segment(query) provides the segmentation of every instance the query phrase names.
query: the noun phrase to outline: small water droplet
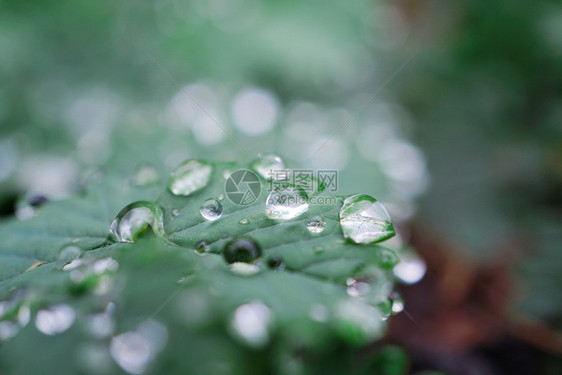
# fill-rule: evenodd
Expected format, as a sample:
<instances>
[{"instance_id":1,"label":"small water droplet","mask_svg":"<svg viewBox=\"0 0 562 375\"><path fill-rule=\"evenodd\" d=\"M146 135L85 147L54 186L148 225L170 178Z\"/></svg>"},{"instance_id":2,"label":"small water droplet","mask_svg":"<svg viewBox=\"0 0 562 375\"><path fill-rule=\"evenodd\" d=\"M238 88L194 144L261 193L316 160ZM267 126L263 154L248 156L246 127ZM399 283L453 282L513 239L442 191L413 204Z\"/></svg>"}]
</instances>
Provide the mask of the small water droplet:
<instances>
[{"instance_id":1,"label":"small water droplet","mask_svg":"<svg viewBox=\"0 0 562 375\"><path fill-rule=\"evenodd\" d=\"M219 201L223 201L225 197L225 195L223 194L219 194L217 198Z\"/></svg>"},{"instance_id":2,"label":"small water droplet","mask_svg":"<svg viewBox=\"0 0 562 375\"><path fill-rule=\"evenodd\" d=\"M45 196L39 195L33 196L21 199L17 204L15 215L19 220L26 220L31 218L37 215L39 208L49 200Z\"/></svg>"},{"instance_id":3,"label":"small water droplet","mask_svg":"<svg viewBox=\"0 0 562 375\"><path fill-rule=\"evenodd\" d=\"M267 263L269 267L273 269L282 270L285 268L285 264L282 258L277 256L270 257Z\"/></svg>"},{"instance_id":4,"label":"small water droplet","mask_svg":"<svg viewBox=\"0 0 562 375\"><path fill-rule=\"evenodd\" d=\"M239 306L235 312L231 324L231 328L234 334L248 344L255 347L260 347L266 344L269 339L269 329L272 319L272 314L269 308L260 302L252 302Z\"/></svg>"},{"instance_id":5,"label":"small water droplet","mask_svg":"<svg viewBox=\"0 0 562 375\"><path fill-rule=\"evenodd\" d=\"M392 315L396 315L403 311L404 309L404 301L402 297L397 293L395 291L392 300Z\"/></svg>"},{"instance_id":6,"label":"small water droplet","mask_svg":"<svg viewBox=\"0 0 562 375\"><path fill-rule=\"evenodd\" d=\"M257 264L253 264L241 262L235 262L231 264L230 263L229 267L232 272L238 275L245 276L251 276L256 274L259 273L260 269L258 265Z\"/></svg>"},{"instance_id":7,"label":"small water droplet","mask_svg":"<svg viewBox=\"0 0 562 375\"><path fill-rule=\"evenodd\" d=\"M68 265L79 258L83 253L82 249L76 246L68 246L61 249L57 259L57 264L60 268L64 270L68 270Z\"/></svg>"},{"instance_id":8,"label":"small water droplet","mask_svg":"<svg viewBox=\"0 0 562 375\"><path fill-rule=\"evenodd\" d=\"M132 374L140 374L144 372L153 358L154 353L153 352L149 341L142 335L136 332L127 332L112 338L110 346L110 353L115 362L125 371Z\"/></svg>"},{"instance_id":9,"label":"small water droplet","mask_svg":"<svg viewBox=\"0 0 562 375\"><path fill-rule=\"evenodd\" d=\"M100 275L106 272L114 272L118 269L119 265L119 264L116 260L111 257L107 257L95 261L93 264L93 270L96 274Z\"/></svg>"},{"instance_id":10,"label":"small water droplet","mask_svg":"<svg viewBox=\"0 0 562 375\"><path fill-rule=\"evenodd\" d=\"M309 232L316 234L323 232L324 229L326 224L322 219L320 216L315 216L311 218L310 218L307 223L307 228Z\"/></svg>"},{"instance_id":11,"label":"small water droplet","mask_svg":"<svg viewBox=\"0 0 562 375\"><path fill-rule=\"evenodd\" d=\"M206 199L201 205L200 209L200 213L205 219L209 221L213 221L217 220L222 216L223 210L223 206L218 200L214 199Z\"/></svg>"},{"instance_id":12,"label":"small water droplet","mask_svg":"<svg viewBox=\"0 0 562 375\"><path fill-rule=\"evenodd\" d=\"M362 194L358 194L346 198L340 211L340 224L345 238L349 238L356 243L365 244L379 242L394 236L395 232L389 215L383 205L375 199L368 195Z\"/></svg>"},{"instance_id":13,"label":"small water droplet","mask_svg":"<svg viewBox=\"0 0 562 375\"><path fill-rule=\"evenodd\" d=\"M174 195L188 196L194 192L203 189L208 183L211 177L213 167L208 162L197 160L188 160L176 168L169 181L168 188Z\"/></svg>"},{"instance_id":14,"label":"small water droplet","mask_svg":"<svg viewBox=\"0 0 562 375\"><path fill-rule=\"evenodd\" d=\"M66 331L72 326L75 320L76 314L73 308L65 304L61 304L55 305L47 309L41 310L37 313L35 321L36 326L39 331L46 335L55 335Z\"/></svg>"},{"instance_id":15,"label":"small water droplet","mask_svg":"<svg viewBox=\"0 0 562 375\"><path fill-rule=\"evenodd\" d=\"M285 169L285 164L283 160L278 156L274 154L258 154L258 158L253 162L250 167L263 177L264 179L268 180L272 179L277 181L284 180L288 179L288 175L289 171Z\"/></svg>"},{"instance_id":16,"label":"small water droplet","mask_svg":"<svg viewBox=\"0 0 562 375\"><path fill-rule=\"evenodd\" d=\"M400 260L393 270L395 276L403 282L407 284L414 284L420 281L424 277L427 267L425 261L416 254L412 252L405 252L400 256Z\"/></svg>"},{"instance_id":17,"label":"small water droplet","mask_svg":"<svg viewBox=\"0 0 562 375\"><path fill-rule=\"evenodd\" d=\"M132 179L132 183L137 186L147 186L152 185L158 182L159 178L158 172L156 168L151 164L146 164L138 167Z\"/></svg>"},{"instance_id":18,"label":"small water droplet","mask_svg":"<svg viewBox=\"0 0 562 375\"><path fill-rule=\"evenodd\" d=\"M367 283L350 278L345 282L348 287L346 291L349 296L354 297L362 297L368 295L371 289L369 284Z\"/></svg>"},{"instance_id":19,"label":"small water droplet","mask_svg":"<svg viewBox=\"0 0 562 375\"><path fill-rule=\"evenodd\" d=\"M308 196L302 188L293 186L287 186L273 191L268 195L265 206L265 212L267 217L271 219L287 220L295 218L308 211L309 205L308 200Z\"/></svg>"},{"instance_id":20,"label":"small water droplet","mask_svg":"<svg viewBox=\"0 0 562 375\"><path fill-rule=\"evenodd\" d=\"M209 246L207 242L208 241L202 240L195 245L195 252L201 255L207 253L209 250Z\"/></svg>"},{"instance_id":21,"label":"small water droplet","mask_svg":"<svg viewBox=\"0 0 562 375\"><path fill-rule=\"evenodd\" d=\"M156 235L165 236L163 224L163 213L160 207L150 202L142 201L138 201L127 206L120 211L110 226L110 237L113 241L120 242L134 242L138 235L150 226Z\"/></svg>"},{"instance_id":22,"label":"small water droplet","mask_svg":"<svg viewBox=\"0 0 562 375\"><path fill-rule=\"evenodd\" d=\"M239 222L239 224L244 225L246 225L250 223L250 220L246 218L242 218Z\"/></svg>"},{"instance_id":23,"label":"small water droplet","mask_svg":"<svg viewBox=\"0 0 562 375\"><path fill-rule=\"evenodd\" d=\"M173 209L172 211L172 215L175 217L177 217L178 216L180 212L179 209Z\"/></svg>"},{"instance_id":24,"label":"small water droplet","mask_svg":"<svg viewBox=\"0 0 562 375\"><path fill-rule=\"evenodd\" d=\"M255 261L260 258L261 254L261 250L257 243L253 240L249 238L241 237L232 240L226 244L223 253L225 260L230 264L237 262L251 263Z\"/></svg>"}]
</instances>

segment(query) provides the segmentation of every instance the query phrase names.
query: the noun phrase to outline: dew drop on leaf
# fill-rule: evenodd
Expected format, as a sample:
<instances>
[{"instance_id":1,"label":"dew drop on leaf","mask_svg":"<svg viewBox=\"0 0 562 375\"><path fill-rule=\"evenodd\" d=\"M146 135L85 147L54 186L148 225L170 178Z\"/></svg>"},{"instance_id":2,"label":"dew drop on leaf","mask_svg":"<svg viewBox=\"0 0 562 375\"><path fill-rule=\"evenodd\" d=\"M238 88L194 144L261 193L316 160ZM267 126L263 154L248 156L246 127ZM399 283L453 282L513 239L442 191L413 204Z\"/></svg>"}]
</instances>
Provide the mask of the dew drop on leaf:
<instances>
[{"instance_id":1,"label":"dew drop on leaf","mask_svg":"<svg viewBox=\"0 0 562 375\"><path fill-rule=\"evenodd\" d=\"M286 180L288 177L288 172L285 168L285 164L281 157L274 154L263 154L259 153L257 159L251 163L250 167L259 174L266 180Z\"/></svg>"},{"instance_id":2,"label":"dew drop on leaf","mask_svg":"<svg viewBox=\"0 0 562 375\"><path fill-rule=\"evenodd\" d=\"M260 258L261 254L261 250L255 241L249 238L241 237L232 240L226 244L223 253L223 255L227 263L231 264L236 262L251 263L255 261Z\"/></svg>"},{"instance_id":3,"label":"dew drop on leaf","mask_svg":"<svg viewBox=\"0 0 562 375\"><path fill-rule=\"evenodd\" d=\"M394 295L392 299L392 315L396 315L404 310L404 301L400 294L393 292Z\"/></svg>"},{"instance_id":4,"label":"dew drop on leaf","mask_svg":"<svg viewBox=\"0 0 562 375\"><path fill-rule=\"evenodd\" d=\"M400 255L400 260L393 270L395 276L401 281L406 284L414 284L420 281L424 277L427 267L423 259L422 259L416 254L412 252L405 252Z\"/></svg>"},{"instance_id":5,"label":"dew drop on leaf","mask_svg":"<svg viewBox=\"0 0 562 375\"><path fill-rule=\"evenodd\" d=\"M306 225L309 232L312 233L317 234L323 232L324 229L326 224L322 219L320 216L315 216L311 218L310 218L307 223Z\"/></svg>"},{"instance_id":6,"label":"dew drop on leaf","mask_svg":"<svg viewBox=\"0 0 562 375\"><path fill-rule=\"evenodd\" d=\"M168 185L168 189L175 195L187 196L196 191L203 189L208 183L211 177L213 167L208 162L197 160L188 160L176 168L176 169L171 176Z\"/></svg>"},{"instance_id":7,"label":"dew drop on leaf","mask_svg":"<svg viewBox=\"0 0 562 375\"><path fill-rule=\"evenodd\" d=\"M282 258L277 256L274 256L269 259L267 263L270 268L274 269L281 270L285 268L285 264Z\"/></svg>"},{"instance_id":8,"label":"dew drop on leaf","mask_svg":"<svg viewBox=\"0 0 562 375\"><path fill-rule=\"evenodd\" d=\"M351 278L346 281L347 288L346 293L351 297L361 297L365 296L369 294L371 289L369 284L365 282L360 281Z\"/></svg>"},{"instance_id":9,"label":"dew drop on leaf","mask_svg":"<svg viewBox=\"0 0 562 375\"><path fill-rule=\"evenodd\" d=\"M269 308L260 302L250 302L250 303L239 306L234 313L231 323L231 328L234 334L243 341L251 346L260 347L266 344L269 339L269 328L272 318L272 314Z\"/></svg>"},{"instance_id":10,"label":"dew drop on leaf","mask_svg":"<svg viewBox=\"0 0 562 375\"><path fill-rule=\"evenodd\" d=\"M256 264L247 263L241 262L233 262L235 263L231 263L229 267L231 271L235 274L242 276L251 276L256 274L259 273L260 269L258 265Z\"/></svg>"},{"instance_id":11,"label":"dew drop on leaf","mask_svg":"<svg viewBox=\"0 0 562 375\"><path fill-rule=\"evenodd\" d=\"M51 308L38 311L35 321L35 324L38 330L44 334L49 335L55 335L66 331L72 326L75 320L76 314L74 309L68 305L64 304L60 304L49 307Z\"/></svg>"},{"instance_id":12,"label":"dew drop on leaf","mask_svg":"<svg viewBox=\"0 0 562 375\"><path fill-rule=\"evenodd\" d=\"M110 226L110 237L113 241L120 242L134 242L138 235L149 227L159 236L164 236L163 217L163 213L160 207L150 202L142 201L138 201L127 206L120 211Z\"/></svg>"},{"instance_id":13,"label":"dew drop on leaf","mask_svg":"<svg viewBox=\"0 0 562 375\"><path fill-rule=\"evenodd\" d=\"M207 253L209 250L209 246L207 242L208 241L202 240L195 245L195 249L196 253L201 254L201 255Z\"/></svg>"},{"instance_id":14,"label":"dew drop on leaf","mask_svg":"<svg viewBox=\"0 0 562 375\"><path fill-rule=\"evenodd\" d=\"M242 218L239 222L239 224L244 225L246 225L250 223L250 220L246 218Z\"/></svg>"},{"instance_id":15,"label":"dew drop on leaf","mask_svg":"<svg viewBox=\"0 0 562 375\"><path fill-rule=\"evenodd\" d=\"M265 212L267 217L271 219L286 220L296 218L309 210L308 196L302 188L293 186L287 186L273 191L268 195L265 205Z\"/></svg>"},{"instance_id":16,"label":"dew drop on leaf","mask_svg":"<svg viewBox=\"0 0 562 375\"><path fill-rule=\"evenodd\" d=\"M372 197L365 194L358 194L346 198L340 210L340 224L345 238L350 238L354 243L365 244L379 242L389 238L395 235L395 231L388 213L382 204Z\"/></svg>"},{"instance_id":17,"label":"dew drop on leaf","mask_svg":"<svg viewBox=\"0 0 562 375\"><path fill-rule=\"evenodd\" d=\"M222 215L223 211L223 207L221 203L216 199L211 198L204 201L201 205L200 209L200 213L206 221L214 221L219 219Z\"/></svg>"},{"instance_id":18,"label":"dew drop on leaf","mask_svg":"<svg viewBox=\"0 0 562 375\"><path fill-rule=\"evenodd\" d=\"M82 249L76 246L68 246L61 249L57 258L57 265L62 269L68 270L67 266L78 259L83 253Z\"/></svg>"}]
</instances>

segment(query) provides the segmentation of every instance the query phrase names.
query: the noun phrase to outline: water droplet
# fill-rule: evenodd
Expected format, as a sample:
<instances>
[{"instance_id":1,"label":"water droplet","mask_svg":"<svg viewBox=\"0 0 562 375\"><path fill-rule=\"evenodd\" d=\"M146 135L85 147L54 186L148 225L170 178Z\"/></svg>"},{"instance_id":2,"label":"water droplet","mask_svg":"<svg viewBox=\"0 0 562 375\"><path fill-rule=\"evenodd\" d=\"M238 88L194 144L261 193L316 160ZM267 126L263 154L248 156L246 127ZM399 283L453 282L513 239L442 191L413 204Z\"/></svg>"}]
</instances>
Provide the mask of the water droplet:
<instances>
[{"instance_id":1,"label":"water droplet","mask_svg":"<svg viewBox=\"0 0 562 375\"><path fill-rule=\"evenodd\" d=\"M395 232L389 215L383 205L375 199L368 195L362 194L358 194L346 198L340 211L340 224L345 238L349 238L356 243L366 244L370 243L379 242L394 236Z\"/></svg>"},{"instance_id":2,"label":"water droplet","mask_svg":"<svg viewBox=\"0 0 562 375\"><path fill-rule=\"evenodd\" d=\"M197 160L188 160L175 169L169 181L168 188L174 195L178 195L187 196L205 187L210 180L213 168L209 163Z\"/></svg>"},{"instance_id":3,"label":"water droplet","mask_svg":"<svg viewBox=\"0 0 562 375\"><path fill-rule=\"evenodd\" d=\"M272 319L272 314L269 308L260 302L252 302L239 306L235 312L231 324L231 328L234 334L248 344L255 347L260 347L266 344L269 339L269 329Z\"/></svg>"},{"instance_id":4,"label":"water droplet","mask_svg":"<svg viewBox=\"0 0 562 375\"><path fill-rule=\"evenodd\" d=\"M285 268L285 264L282 258L277 256L274 256L270 258L267 263L269 267L273 269L282 270Z\"/></svg>"},{"instance_id":5,"label":"water droplet","mask_svg":"<svg viewBox=\"0 0 562 375\"><path fill-rule=\"evenodd\" d=\"M285 169L285 165L283 160L278 156L274 154L258 154L258 158L253 162L250 167L263 177L264 179L268 180L272 179L277 181L282 180L286 180L288 177L289 171Z\"/></svg>"},{"instance_id":6,"label":"water droplet","mask_svg":"<svg viewBox=\"0 0 562 375\"><path fill-rule=\"evenodd\" d=\"M346 291L349 296L354 297L362 297L368 295L371 289L369 284L367 283L350 278L346 282L347 287L348 285L347 291Z\"/></svg>"},{"instance_id":7,"label":"water droplet","mask_svg":"<svg viewBox=\"0 0 562 375\"><path fill-rule=\"evenodd\" d=\"M159 178L158 172L156 168L151 164L140 165L135 173L132 179L133 184L137 186L147 186L152 185L158 182Z\"/></svg>"},{"instance_id":8,"label":"water droplet","mask_svg":"<svg viewBox=\"0 0 562 375\"><path fill-rule=\"evenodd\" d=\"M199 254L204 254L208 252L209 250L209 246L207 242L208 241L202 240L195 245L195 251Z\"/></svg>"},{"instance_id":9,"label":"water droplet","mask_svg":"<svg viewBox=\"0 0 562 375\"><path fill-rule=\"evenodd\" d=\"M150 202L142 201L138 201L127 206L121 210L110 226L110 238L117 242L128 242L132 243L138 236L142 232L150 226L158 236L164 236L163 217L163 212L158 206Z\"/></svg>"},{"instance_id":10,"label":"water droplet","mask_svg":"<svg viewBox=\"0 0 562 375\"><path fill-rule=\"evenodd\" d=\"M172 215L175 217L177 217L178 216L180 212L179 209L173 209L172 211Z\"/></svg>"},{"instance_id":11,"label":"water droplet","mask_svg":"<svg viewBox=\"0 0 562 375\"><path fill-rule=\"evenodd\" d=\"M307 223L307 228L309 232L316 234L323 232L324 229L326 224L322 219L320 216L315 216L311 218L310 218Z\"/></svg>"},{"instance_id":12,"label":"water droplet","mask_svg":"<svg viewBox=\"0 0 562 375\"><path fill-rule=\"evenodd\" d=\"M223 253L224 257L227 262L231 264L237 262L251 263L258 259L261 255L261 250L255 241L249 238L242 237L232 240L226 244Z\"/></svg>"},{"instance_id":13,"label":"water droplet","mask_svg":"<svg viewBox=\"0 0 562 375\"><path fill-rule=\"evenodd\" d=\"M242 218L239 222L239 224L244 225L246 225L250 223L250 220L246 218Z\"/></svg>"},{"instance_id":14,"label":"water droplet","mask_svg":"<svg viewBox=\"0 0 562 375\"><path fill-rule=\"evenodd\" d=\"M424 277L427 267L423 259L420 258L417 254L410 252L405 252L400 256L400 260L393 270L395 276L403 282L407 284L414 284L420 281Z\"/></svg>"},{"instance_id":15,"label":"water droplet","mask_svg":"<svg viewBox=\"0 0 562 375\"><path fill-rule=\"evenodd\" d=\"M225 195L223 194L219 194L217 198L219 201L223 201L225 197Z\"/></svg>"},{"instance_id":16,"label":"water droplet","mask_svg":"<svg viewBox=\"0 0 562 375\"><path fill-rule=\"evenodd\" d=\"M223 206L218 200L214 199L209 199L204 201L201 205L200 209L200 213L206 220L210 221L214 221L218 219L222 216L223 210Z\"/></svg>"},{"instance_id":17,"label":"water droplet","mask_svg":"<svg viewBox=\"0 0 562 375\"><path fill-rule=\"evenodd\" d=\"M107 257L95 261L93 264L93 270L96 274L100 275L106 272L114 272L118 269L119 265L119 264L116 260L111 257Z\"/></svg>"},{"instance_id":18,"label":"water droplet","mask_svg":"<svg viewBox=\"0 0 562 375\"><path fill-rule=\"evenodd\" d=\"M110 353L115 362L125 371L132 374L140 374L144 372L153 358L154 353L153 352L149 341L142 335L136 332L127 332L112 338L110 346Z\"/></svg>"},{"instance_id":19,"label":"water droplet","mask_svg":"<svg viewBox=\"0 0 562 375\"><path fill-rule=\"evenodd\" d=\"M239 262L235 262L229 265L229 267L232 272L238 275L245 276L251 276L256 274L259 273L260 269L258 265L254 264Z\"/></svg>"},{"instance_id":20,"label":"water droplet","mask_svg":"<svg viewBox=\"0 0 562 375\"><path fill-rule=\"evenodd\" d=\"M286 220L295 218L308 211L309 205L308 200L308 196L302 188L291 186L286 186L271 192L267 198L265 206L265 211L267 218L274 219Z\"/></svg>"},{"instance_id":21,"label":"water droplet","mask_svg":"<svg viewBox=\"0 0 562 375\"><path fill-rule=\"evenodd\" d=\"M28 197L20 200L17 204L15 215L20 220L26 220L31 218L37 215L39 208L49 200L44 196L40 195L36 195L34 196Z\"/></svg>"},{"instance_id":22,"label":"water droplet","mask_svg":"<svg viewBox=\"0 0 562 375\"><path fill-rule=\"evenodd\" d=\"M392 315L394 315L398 314L404 310L404 301L400 294L396 292L393 293L392 304Z\"/></svg>"},{"instance_id":23,"label":"water droplet","mask_svg":"<svg viewBox=\"0 0 562 375\"><path fill-rule=\"evenodd\" d=\"M74 246L67 246L62 249L59 254L57 260L57 264L62 270L68 270L64 268L71 263L79 258L83 253L82 249L78 247Z\"/></svg>"},{"instance_id":24,"label":"water droplet","mask_svg":"<svg viewBox=\"0 0 562 375\"><path fill-rule=\"evenodd\" d=\"M36 316L35 323L38 330L44 334L49 335L55 335L66 331L72 326L75 320L76 314L73 308L65 304L60 304L49 307L50 308L39 311Z\"/></svg>"}]
</instances>

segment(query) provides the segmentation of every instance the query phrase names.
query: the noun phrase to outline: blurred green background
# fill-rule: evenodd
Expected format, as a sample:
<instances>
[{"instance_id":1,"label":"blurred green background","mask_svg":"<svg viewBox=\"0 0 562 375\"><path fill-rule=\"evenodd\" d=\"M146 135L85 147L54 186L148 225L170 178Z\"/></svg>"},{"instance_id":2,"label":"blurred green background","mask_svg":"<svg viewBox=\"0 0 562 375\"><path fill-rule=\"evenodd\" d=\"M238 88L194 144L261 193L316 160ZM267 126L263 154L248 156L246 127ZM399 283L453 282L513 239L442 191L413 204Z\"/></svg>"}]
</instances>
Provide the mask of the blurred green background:
<instances>
[{"instance_id":1,"label":"blurred green background","mask_svg":"<svg viewBox=\"0 0 562 375\"><path fill-rule=\"evenodd\" d=\"M86 176L97 170L132 175L138 166L148 162L168 171L188 157L249 162L258 152L271 151L284 155L291 167L339 169L339 193L367 192L384 202L399 227L402 239L417 249L428 264L428 275L415 292L439 299L433 304L455 312L472 302L474 290L489 297L482 306L509 321L499 336L516 340L518 349L561 354L559 341L536 343L545 331L557 338L562 325L561 272L562 204L562 8L557 1L365 1L159 0L154 2L26 1L0 0L0 209L5 216L16 214L18 205L39 195L56 201L75 193ZM486 349L489 373L504 373L510 361L489 350L512 351L496 339L459 341L462 354ZM458 359L459 355L439 349L436 354L423 352L419 361L455 373L456 366L438 359L444 353ZM443 327L441 315L423 316L423 301L412 300L414 313L420 309L420 321ZM397 329L397 341L415 351L428 342L413 343ZM469 277L450 277L450 263L469 268ZM550 356L533 355L532 363L544 370ZM522 319L534 334L514 335ZM480 283L496 290L480 292ZM461 303L442 296L459 295Z\"/></svg>"}]
</instances>

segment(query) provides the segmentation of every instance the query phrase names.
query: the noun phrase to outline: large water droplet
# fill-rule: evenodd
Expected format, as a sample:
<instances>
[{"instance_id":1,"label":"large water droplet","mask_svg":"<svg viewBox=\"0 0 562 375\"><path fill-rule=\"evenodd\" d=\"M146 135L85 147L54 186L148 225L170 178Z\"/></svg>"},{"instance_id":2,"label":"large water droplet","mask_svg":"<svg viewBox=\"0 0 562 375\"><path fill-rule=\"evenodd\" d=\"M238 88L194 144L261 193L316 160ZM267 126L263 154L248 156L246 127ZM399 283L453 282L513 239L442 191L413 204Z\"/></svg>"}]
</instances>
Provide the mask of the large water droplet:
<instances>
[{"instance_id":1,"label":"large water droplet","mask_svg":"<svg viewBox=\"0 0 562 375\"><path fill-rule=\"evenodd\" d=\"M383 241L395 235L395 231L388 213L382 204L372 197L364 194L358 194L349 197L345 200L340 211L340 224L345 238L349 238L356 243L366 244Z\"/></svg>"},{"instance_id":2,"label":"large water droplet","mask_svg":"<svg viewBox=\"0 0 562 375\"><path fill-rule=\"evenodd\" d=\"M261 250L255 241L249 238L242 237L232 240L226 244L223 251L223 255L226 261L231 264L236 262L251 263L258 259L261 255Z\"/></svg>"},{"instance_id":3,"label":"large water droplet","mask_svg":"<svg viewBox=\"0 0 562 375\"><path fill-rule=\"evenodd\" d=\"M204 161L196 160L189 160L180 165L173 173L169 181L168 188L173 194L178 195L186 196L205 187L210 180L213 168L210 164Z\"/></svg>"},{"instance_id":4,"label":"large water droplet","mask_svg":"<svg viewBox=\"0 0 562 375\"><path fill-rule=\"evenodd\" d=\"M272 317L270 309L260 302L253 302L239 306L235 312L231 324L231 328L236 335L248 344L255 347L263 346L269 339L269 327L271 323Z\"/></svg>"},{"instance_id":5,"label":"large water droplet","mask_svg":"<svg viewBox=\"0 0 562 375\"><path fill-rule=\"evenodd\" d=\"M271 219L277 219L286 220L295 218L308 211L309 205L308 200L308 196L302 188L293 186L287 186L273 191L268 195L265 206L265 212L267 217Z\"/></svg>"},{"instance_id":6,"label":"large water droplet","mask_svg":"<svg viewBox=\"0 0 562 375\"><path fill-rule=\"evenodd\" d=\"M287 180L289 171L285 169L285 164L283 160L278 156L274 154L258 154L258 159L251 163L251 168L261 175L264 179L269 180L271 179L279 181L280 180Z\"/></svg>"},{"instance_id":7,"label":"large water droplet","mask_svg":"<svg viewBox=\"0 0 562 375\"><path fill-rule=\"evenodd\" d=\"M60 304L49 307L50 308L39 311L36 316L35 323L38 330L44 334L49 335L55 335L66 331L72 326L75 320L76 314L73 308L68 305Z\"/></svg>"},{"instance_id":8,"label":"large water droplet","mask_svg":"<svg viewBox=\"0 0 562 375\"><path fill-rule=\"evenodd\" d=\"M316 234L323 232L324 229L326 224L322 219L320 216L315 216L311 218L310 218L307 223L307 228L309 232Z\"/></svg>"},{"instance_id":9,"label":"large water droplet","mask_svg":"<svg viewBox=\"0 0 562 375\"><path fill-rule=\"evenodd\" d=\"M158 236L164 236L163 217L163 213L160 207L150 202L142 201L130 204L122 209L112 223L110 227L110 238L117 242L134 242L138 235L150 226Z\"/></svg>"},{"instance_id":10,"label":"large water droplet","mask_svg":"<svg viewBox=\"0 0 562 375\"><path fill-rule=\"evenodd\" d=\"M214 221L218 219L222 216L223 210L223 206L218 200L214 199L209 199L204 201L201 205L200 209L200 213L206 220L210 221Z\"/></svg>"}]
</instances>

